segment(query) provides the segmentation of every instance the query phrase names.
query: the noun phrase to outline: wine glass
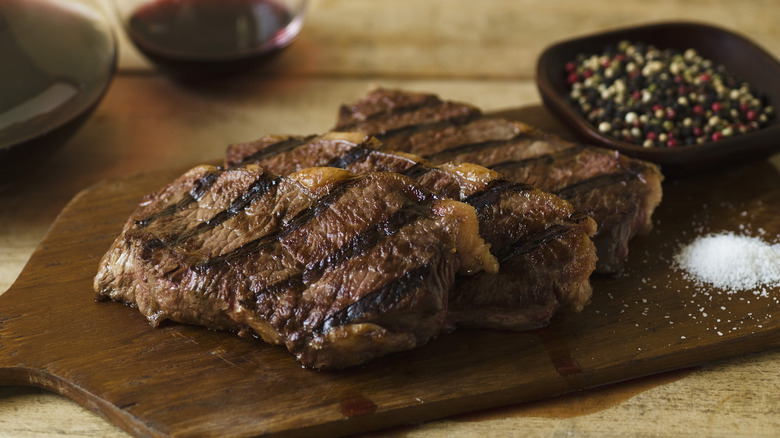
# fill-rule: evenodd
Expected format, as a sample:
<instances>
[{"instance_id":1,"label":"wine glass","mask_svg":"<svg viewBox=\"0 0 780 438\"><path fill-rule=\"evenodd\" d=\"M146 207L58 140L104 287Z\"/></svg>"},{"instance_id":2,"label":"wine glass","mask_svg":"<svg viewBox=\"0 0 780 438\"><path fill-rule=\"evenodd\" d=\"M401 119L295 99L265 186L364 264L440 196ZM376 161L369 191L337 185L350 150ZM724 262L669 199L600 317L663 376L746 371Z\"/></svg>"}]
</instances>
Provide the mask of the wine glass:
<instances>
[{"instance_id":1,"label":"wine glass","mask_svg":"<svg viewBox=\"0 0 780 438\"><path fill-rule=\"evenodd\" d=\"M107 91L116 69L116 43L111 26L100 6L88 0L71 1L45 0L0 0L0 186L10 183L26 173L33 166L40 165L43 159L68 140L88 118Z\"/></svg>"},{"instance_id":2,"label":"wine glass","mask_svg":"<svg viewBox=\"0 0 780 438\"><path fill-rule=\"evenodd\" d=\"M236 72L264 62L290 44L301 31L307 8L307 0L113 0L121 22L130 39L139 50L162 71L178 77L199 77Z\"/></svg>"}]
</instances>

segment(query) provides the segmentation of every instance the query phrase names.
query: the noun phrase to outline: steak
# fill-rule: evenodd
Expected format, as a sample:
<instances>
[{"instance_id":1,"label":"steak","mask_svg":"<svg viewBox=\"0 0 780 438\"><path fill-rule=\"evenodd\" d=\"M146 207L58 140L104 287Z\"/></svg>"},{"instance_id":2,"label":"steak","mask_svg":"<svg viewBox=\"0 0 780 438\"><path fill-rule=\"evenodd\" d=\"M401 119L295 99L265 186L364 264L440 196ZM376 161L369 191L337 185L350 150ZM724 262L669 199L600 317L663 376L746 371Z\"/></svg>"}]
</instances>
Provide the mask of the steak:
<instances>
[{"instance_id":1,"label":"steak","mask_svg":"<svg viewBox=\"0 0 780 438\"><path fill-rule=\"evenodd\" d=\"M512 181L523 182L557 195L573 204L576 209L596 219L598 229L594 238L598 256L597 273L619 273L628 257L628 241L639 233L648 232L652 226L652 214L662 197L661 181L663 177L656 165L625 156L616 151L569 142L525 124L486 116L475 106L443 101L435 95L383 89L377 89L352 105L342 105L334 131L356 131L377 137L387 149L412 153L438 164L454 160L479 164L497 171Z\"/></svg>"},{"instance_id":2,"label":"steak","mask_svg":"<svg viewBox=\"0 0 780 438\"><path fill-rule=\"evenodd\" d=\"M407 177L392 173L373 172L360 175L334 168L313 168L280 177L254 164L225 170L206 165L194 168L141 202L101 261L94 285L99 300L114 300L136 306L154 327L166 319L258 336L268 343L285 345L304 366L321 369L353 366L385 354L420 346L442 331L447 313L447 304L456 274L498 269L479 233L475 209L458 201L439 199Z\"/></svg>"},{"instance_id":3,"label":"steak","mask_svg":"<svg viewBox=\"0 0 780 438\"><path fill-rule=\"evenodd\" d=\"M231 145L226 152L226 167L255 163L276 173L287 174L309 167L328 166L343 168L356 173L383 171L399 173L413 178L440 199L455 199L469 204L476 209L480 234L491 246L490 251L501 264L498 273L481 272L470 276L458 275L449 298L448 325L521 330L536 328L547 324L552 315L563 306L580 311L589 300L592 292L589 279L596 262L595 249L590 239L596 228L595 222L585 215L576 213L570 203L526 184L509 181L497 173L481 166L464 163L446 163L436 166L417 156L383 150L382 144L370 136L354 133L331 133L319 136L267 136L252 142Z\"/></svg>"}]
</instances>

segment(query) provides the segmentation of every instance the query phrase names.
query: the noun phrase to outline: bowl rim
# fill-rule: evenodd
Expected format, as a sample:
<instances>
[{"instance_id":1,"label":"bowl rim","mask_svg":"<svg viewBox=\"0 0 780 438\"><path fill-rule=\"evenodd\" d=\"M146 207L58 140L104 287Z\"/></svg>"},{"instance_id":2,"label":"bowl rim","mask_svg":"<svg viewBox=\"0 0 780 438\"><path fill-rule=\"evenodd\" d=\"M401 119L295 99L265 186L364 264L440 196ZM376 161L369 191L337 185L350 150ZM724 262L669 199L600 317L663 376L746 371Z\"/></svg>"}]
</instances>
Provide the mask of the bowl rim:
<instances>
[{"instance_id":1,"label":"bowl rim","mask_svg":"<svg viewBox=\"0 0 780 438\"><path fill-rule=\"evenodd\" d=\"M554 114L565 121L570 129L584 140L625 153L625 154L672 167L687 165L706 154L708 163L720 164L742 151L751 140L762 140L749 151L756 156L767 156L780 146L780 121L777 115L770 121L769 125L759 130L714 142L670 148L666 147L658 147L648 148L601 134L569 101L568 96L562 94L558 85L563 79L562 70L556 70L553 66L561 53L581 48L580 53L590 53L586 47L600 41L616 42L626 39L632 40L632 35L656 32L694 32L716 34L734 41L749 51L750 55L763 64L770 65L780 78L780 62L762 47L740 34L708 23L676 20L649 23L612 29L571 38L553 43L544 49L538 59L536 71L536 85L544 103ZM780 101L780 94L771 96L771 102L777 112ZM552 78L556 73L561 77L557 83ZM751 85L766 93L761 87L751 83ZM772 144L770 138L778 139ZM722 62L710 57L716 63Z\"/></svg>"}]
</instances>

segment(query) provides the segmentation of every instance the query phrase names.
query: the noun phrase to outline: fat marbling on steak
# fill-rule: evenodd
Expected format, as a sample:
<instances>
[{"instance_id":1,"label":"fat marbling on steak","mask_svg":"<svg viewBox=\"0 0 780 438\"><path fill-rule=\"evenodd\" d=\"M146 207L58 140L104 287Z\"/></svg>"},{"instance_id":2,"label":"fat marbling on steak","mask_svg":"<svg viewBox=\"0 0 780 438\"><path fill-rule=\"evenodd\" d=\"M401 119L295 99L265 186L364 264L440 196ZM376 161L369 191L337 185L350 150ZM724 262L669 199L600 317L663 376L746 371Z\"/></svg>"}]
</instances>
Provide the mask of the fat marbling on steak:
<instances>
[{"instance_id":1,"label":"fat marbling on steak","mask_svg":"<svg viewBox=\"0 0 780 438\"><path fill-rule=\"evenodd\" d=\"M526 184L509 181L497 173L481 166L465 163L446 163L436 166L417 156L384 150L381 143L366 134L354 133L332 133L316 136L295 136L267 135L255 141L230 145L226 152L225 167L256 163L276 173L287 174L309 167L328 166L343 168L356 173L383 171L399 173L411 177L441 199L456 199L476 208L481 236L491 245L490 251L500 263L499 273L483 272L473 275L457 277L449 298L448 325L517 330L533 329L547 324L554 313L563 307L579 311L589 301L592 291L589 278L595 268L596 258L594 245L590 239L596 228L595 222L585 215L576 213L570 203Z\"/></svg>"},{"instance_id":2,"label":"fat marbling on steak","mask_svg":"<svg viewBox=\"0 0 780 438\"><path fill-rule=\"evenodd\" d=\"M166 319L259 336L266 342L285 345L304 366L323 369L353 366L392 352L415 348L440 333L446 318L448 297L456 274L498 269L479 233L475 209L461 202L437 199L407 176L377 172L358 175L336 168L313 168L280 177L254 164L226 170L204 165L193 169L141 202L101 261L94 285L99 299L120 301L137 307L154 327Z\"/></svg>"},{"instance_id":3,"label":"fat marbling on steak","mask_svg":"<svg viewBox=\"0 0 780 438\"><path fill-rule=\"evenodd\" d=\"M358 101L341 107L334 131L357 131L377 137L387 149L412 153L436 163L459 161L476 163L497 171L510 180L527 183L557 195L573 204L576 209L596 219L598 229L594 238L598 256L597 272L615 273L621 270L628 256L628 241L636 235L650 230L652 213L661 200L663 176L655 164L627 157L615 151L569 142L523 123L485 116L477 107L468 104L444 101L434 94L378 89Z\"/></svg>"}]
</instances>

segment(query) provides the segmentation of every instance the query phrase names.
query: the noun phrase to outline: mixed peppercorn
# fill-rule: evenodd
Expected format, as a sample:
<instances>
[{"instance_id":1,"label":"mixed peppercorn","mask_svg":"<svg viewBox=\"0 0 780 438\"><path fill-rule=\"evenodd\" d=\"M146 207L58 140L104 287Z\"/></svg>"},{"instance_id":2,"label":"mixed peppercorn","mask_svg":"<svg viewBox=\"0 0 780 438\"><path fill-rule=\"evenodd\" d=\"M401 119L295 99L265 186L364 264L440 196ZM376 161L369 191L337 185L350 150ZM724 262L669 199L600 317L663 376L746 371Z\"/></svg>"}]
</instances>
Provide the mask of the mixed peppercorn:
<instances>
[{"instance_id":1,"label":"mixed peppercorn","mask_svg":"<svg viewBox=\"0 0 780 438\"><path fill-rule=\"evenodd\" d=\"M570 86L570 98L581 112L602 134L647 147L672 147L705 143L760 129L774 116L774 110L765 97L745 83L726 72L724 67L702 57L693 48L682 52L669 49L662 50L648 44L623 41L616 46L609 47L601 54L588 55L582 54L565 65L567 80Z\"/></svg>"}]
</instances>

